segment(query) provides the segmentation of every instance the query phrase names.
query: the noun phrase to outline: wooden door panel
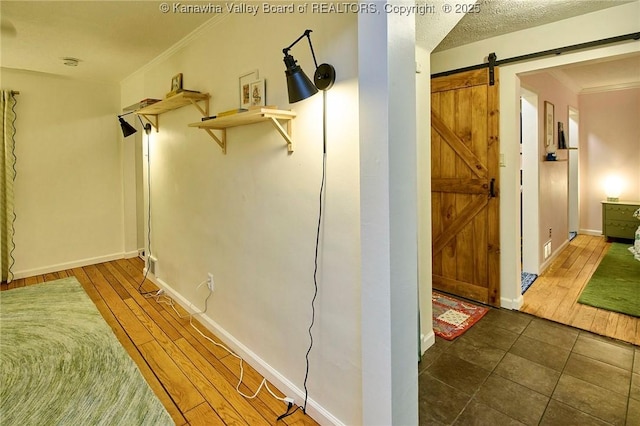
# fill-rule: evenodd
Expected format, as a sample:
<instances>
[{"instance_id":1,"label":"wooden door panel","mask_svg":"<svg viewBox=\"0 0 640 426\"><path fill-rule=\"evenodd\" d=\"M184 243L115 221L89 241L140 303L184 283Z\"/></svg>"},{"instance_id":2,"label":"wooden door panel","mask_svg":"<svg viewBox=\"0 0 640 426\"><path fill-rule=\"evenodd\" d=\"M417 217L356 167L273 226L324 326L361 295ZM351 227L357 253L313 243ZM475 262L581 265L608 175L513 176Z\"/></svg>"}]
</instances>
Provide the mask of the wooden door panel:
<instances>
[{"instance_id":1,"label":"wooden door panel","mask_svg":"<svg viewBox=\"0 0 640 426\"><path fill-rule=\"evenodd\" d=\"M431 104L432 186L433 283L434 288L497 306L499 302L499 221L498 209L499 155L497 87L488 85L488 70L484 69L433 79ZM496 196L489 196L492 183Z\"/></svg>"}]
</instances>

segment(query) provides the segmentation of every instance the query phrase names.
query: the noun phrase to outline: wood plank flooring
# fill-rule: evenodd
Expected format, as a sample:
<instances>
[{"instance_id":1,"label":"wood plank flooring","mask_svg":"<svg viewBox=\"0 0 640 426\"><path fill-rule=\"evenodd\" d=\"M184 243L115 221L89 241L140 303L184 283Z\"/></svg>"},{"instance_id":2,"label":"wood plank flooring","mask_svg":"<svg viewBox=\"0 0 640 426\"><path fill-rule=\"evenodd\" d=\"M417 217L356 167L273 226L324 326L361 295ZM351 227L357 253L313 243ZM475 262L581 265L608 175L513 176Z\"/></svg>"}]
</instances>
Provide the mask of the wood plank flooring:
<instances>
[{"instance_id":1,"label":"wood plank flooring","mask_svg":"<svg viewBox=\"0 0 640 426\"><path fill-rule=\"evenodd\" d=\"M6 290L71 276L75 276L84 288L167 410L177 425L263 425L276 424L276 419L287 410L286 405L272 396L264 389L253 399L244 398L235 390L241 370L238 359L212 344L191 327L188 318L180 318L170 306L142 296L137 290L143 278L142 272L143 264L139 258L120 260L16 280L9 284L1 284L0 290ZM255 369L244 362L244 378L239 390L248 395L252 395L263 379ZM313 419L298 409L293 415L282 420L279 424L292 425L318 425ZM218 342L217 338L194 319L194 325L208 337ZM142 287L143 291L154 291L158 288L147 279ZM269 383L270 387L279 397L285 396ZM177 306L180 316L186 316L187 312Z\"/></svg>"},{"instance_id":2,"label":"wood plank flooring","mask_svg":"<svg viewBox=\"0 0 640 426\"><path fill-rule=\"evenodd\" d=\"M524 303L520 310L534 315L602 335L634 344L640 346L640 318L608 311L577 303L579 296L611 244L606 242L603 237L578 235L558 256L546 271L538 277L534 283L524 295Z\"/></svg>"}]
</instances>

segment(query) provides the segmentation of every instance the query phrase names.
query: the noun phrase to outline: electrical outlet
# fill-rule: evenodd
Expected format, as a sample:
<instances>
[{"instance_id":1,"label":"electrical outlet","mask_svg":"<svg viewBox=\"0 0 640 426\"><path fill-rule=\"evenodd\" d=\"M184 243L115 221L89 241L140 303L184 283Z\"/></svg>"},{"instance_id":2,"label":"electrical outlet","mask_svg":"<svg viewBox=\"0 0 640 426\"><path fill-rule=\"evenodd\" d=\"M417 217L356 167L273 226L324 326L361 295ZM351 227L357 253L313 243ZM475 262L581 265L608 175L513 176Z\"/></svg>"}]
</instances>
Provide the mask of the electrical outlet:
<instances>
[{"instance_id":1,"label":"electrical outlet","mask_svg":"<svg viewBox=\"0 0 640 426\"><path fill-rule=\"evenodd\" d=\"M150 273L155 275L156 271L157 262L157 258L150 256L148 259L148 270Z\"/></svg>"},{"instance_id":2,"label":"electrical outlet","mask_svg":"<svg viewBox=\"0 0 640 426\"><path fill-rule=\"evenodd\" d=\"M544 259L546 260L551 254L551 241L548 241L544 246Z\"/></svg>"},{"instance_id":3,"label":"electrical outlet","mask_svg":"<svg viewBox=\"0 0 640 426\"><path fill-rule=\"evenodd\" d=\"M213 292L215 288L214 286L214 282L212 273L208 273L207 286L209 290Z\"/></svg>"}]
</instances>

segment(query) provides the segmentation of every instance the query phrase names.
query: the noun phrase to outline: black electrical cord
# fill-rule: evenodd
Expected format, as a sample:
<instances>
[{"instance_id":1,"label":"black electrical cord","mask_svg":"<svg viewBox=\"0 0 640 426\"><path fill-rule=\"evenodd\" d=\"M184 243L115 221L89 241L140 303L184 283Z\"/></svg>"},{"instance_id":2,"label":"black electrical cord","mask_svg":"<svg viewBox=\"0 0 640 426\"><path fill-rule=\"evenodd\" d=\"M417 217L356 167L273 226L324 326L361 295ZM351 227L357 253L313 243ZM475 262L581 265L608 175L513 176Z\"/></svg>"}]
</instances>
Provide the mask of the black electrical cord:
<instances>
[{"instance_id":1,"label":"black electrical cord","mask_svg":"<svg viewBox=\"0 0 640 426\"><path fill-rule=\"evenodd\" d=\"M289 404L288 402L288 407L286 412L278 417L276 420L277 423L279 421L294 414L301 407L297 406L293 411L290 411L293 405L294 404L290 402Z\"/></svg>"},{"instance_id":2,"label":"black electrical cord","mask_svg":"<svg viewBox=\"0 0 640 426\"><path fill-rule=\"evenodd\" d=\"M151 184L150 161L150 129L147 128L148 124L144 125L139 117L138 117L145 130L147 137L147 172L148 194L148 198L147 237L148 254L147 259L148 259L147 266L145 273L138 287L138 291L141 295L145 295L149 294L156 293L156 291L149 291L143 292L142 287L147 278L150 268L149 263L151 259Z\"/></svg>"},{"instance_id":3,"label":"black electrical cord","mask_svg":"<svg viewBox=\"0 0 640 426\"><path fill-rule=\"evenodd\" d=\"M317 280L318 264L319 243L323 212L323 205L324 191L326 179L326 124L327 120L326 103L327 92L323 90L323 149L322 172L321 184L319 194L319 209L317 226L315 250L314 269L313 280L314 278L314 293L311 304L312 312L312 316L311 323L308 330L310 341L309 347L305 356L306 364L304 383L305 397L302 409L305 414L308 400L308 392L307 383L309 372L309 355L313 346L313 340L312 329L315 322L315 302L318 292L318 284Z\"/></svg>"}]
</instances>

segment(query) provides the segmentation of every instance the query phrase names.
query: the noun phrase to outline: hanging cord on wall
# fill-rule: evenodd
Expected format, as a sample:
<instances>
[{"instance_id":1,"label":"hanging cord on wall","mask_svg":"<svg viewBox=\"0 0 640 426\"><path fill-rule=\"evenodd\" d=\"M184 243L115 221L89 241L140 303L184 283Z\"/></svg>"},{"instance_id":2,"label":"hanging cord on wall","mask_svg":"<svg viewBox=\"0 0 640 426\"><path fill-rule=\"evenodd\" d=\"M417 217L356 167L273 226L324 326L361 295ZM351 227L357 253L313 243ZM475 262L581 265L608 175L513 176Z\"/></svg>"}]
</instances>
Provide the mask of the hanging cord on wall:
<instances>
[{"instance_id":1,"label":"hanging cord on wall","mask_svg":"<svg viewBox=\"0 0 640 426\"><path fill-rule=\"evenodd\" d=\"M318 282L317 278L318 266L318 260L320 241L320 236L323 214L323 206L324 192L326 180L326 134L327 114L326 110L327 102L327 91L323 89L323 145L322 174L319 195L319 209L316 233L313 280L314 282L314 291L311 303L312 316L310 325L308 331L310 341L308 349L305 356L306 367L305 368L305 375L303 384L305 392L304 402L302 408L303 413L306 413L308 394L307 382L309 377L309 356L314 343L312 329L315 323L315 303L318 293ZM281 420L295 413L301 407L297 407L291 412L292 404L289 404L288 411L279 417L277 421Z\"/></svg>"},{"instance_id":2,"label":"hanging cord on wall","mask_svg":"<svg viewBox=\"0 0 640 426\"><path fill-rule=\"evenodd\" d=\"M143 292L142 287L147 278L150 269L151 251L151 184L150 161L150 124L144 124L138 115L138 117L147 135L147 181L148 185L147 187L148 191L147 232L147 244L148 248L147 265L145 273L138 287L138 292L143 295L147 295L158 292L152 291Z\"/></svg>"},{"instance_id":3,"label":"hanging cord on wall","mask_svg":"<svg viewBox=\"0 0 640 426\"><path fill-rule=\"evenodd\" d=\"M319 194L319 208L316 235L313 281L314 279L314 294L311 302L312 316L311 322L308 331L310 342L305 358L306 360L306 366L304 382L305 395L304 402L302 409L305 414L308 400L308 391L307 384L309 373L309 355L313 346L313 336L312 331L315 321L315 303L318 292L318 282L317 278L318 266L318 259L320 240L320 236L323 214L323 206L324 192L326 180L326 167L327 153L326 144L327 110L327 91L323 90L323 148L321 184Z\"/></svg>"}]
</instances>

